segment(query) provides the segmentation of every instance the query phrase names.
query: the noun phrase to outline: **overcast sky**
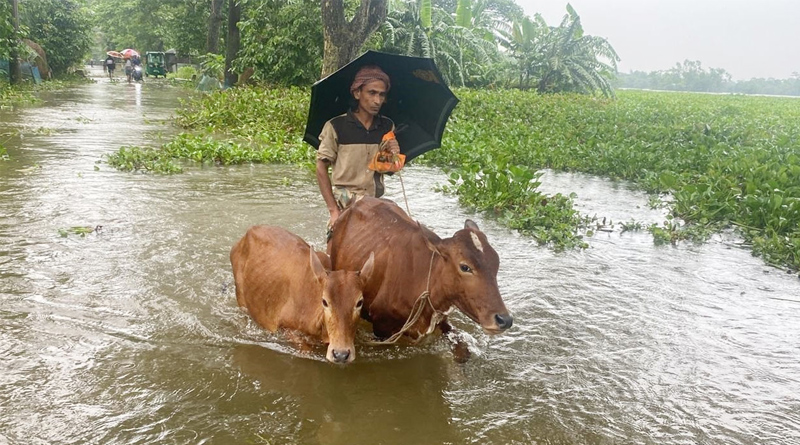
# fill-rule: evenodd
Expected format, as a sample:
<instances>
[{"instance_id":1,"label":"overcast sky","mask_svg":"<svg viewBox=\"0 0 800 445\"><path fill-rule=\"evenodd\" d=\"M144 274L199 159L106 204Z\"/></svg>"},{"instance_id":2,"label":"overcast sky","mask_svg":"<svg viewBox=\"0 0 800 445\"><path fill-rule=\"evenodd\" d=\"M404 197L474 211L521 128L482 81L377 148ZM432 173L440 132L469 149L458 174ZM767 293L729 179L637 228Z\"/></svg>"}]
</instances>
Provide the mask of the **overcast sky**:
<instances>
[{"instance_id":1,"label":"overcast sky","mask_svg":"<svg viewBox=\"0 0 800 445\"><path fill-rule=\"evenodd\" d=\"M793 72L800 72L800 0L570 0L572 5L581 18L585 33L607 38L620 57L619 70L626 73L632 70L651 71L668 69L685 60L699 60L704 68L724 68L736 81L758 77L789 78ZM530 17L538 11L550 26L557 26L566 12L566 0L515 0Z\"/></svg>"}]
</instances>

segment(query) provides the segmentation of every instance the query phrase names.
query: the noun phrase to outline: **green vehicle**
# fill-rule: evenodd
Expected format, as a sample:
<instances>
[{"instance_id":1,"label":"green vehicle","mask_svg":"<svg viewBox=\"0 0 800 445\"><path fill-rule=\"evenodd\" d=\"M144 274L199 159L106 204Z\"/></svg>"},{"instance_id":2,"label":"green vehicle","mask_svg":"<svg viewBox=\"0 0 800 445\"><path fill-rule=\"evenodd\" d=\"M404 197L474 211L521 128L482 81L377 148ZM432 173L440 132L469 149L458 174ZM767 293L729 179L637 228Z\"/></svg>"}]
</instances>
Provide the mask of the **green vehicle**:
<instances>
[{"instance_id":1,"label":"green vehicle","mask_svg":"<svg viewBox=\"0 0 800 445\"><path fill-rule=\"evenodd\" d=\"M145 70L145 76L152 76L156 77L161 76L166 77L165 58L165 52L146 52L145 57L145 61L146 65Z\"/></svg>"}]
</instances>

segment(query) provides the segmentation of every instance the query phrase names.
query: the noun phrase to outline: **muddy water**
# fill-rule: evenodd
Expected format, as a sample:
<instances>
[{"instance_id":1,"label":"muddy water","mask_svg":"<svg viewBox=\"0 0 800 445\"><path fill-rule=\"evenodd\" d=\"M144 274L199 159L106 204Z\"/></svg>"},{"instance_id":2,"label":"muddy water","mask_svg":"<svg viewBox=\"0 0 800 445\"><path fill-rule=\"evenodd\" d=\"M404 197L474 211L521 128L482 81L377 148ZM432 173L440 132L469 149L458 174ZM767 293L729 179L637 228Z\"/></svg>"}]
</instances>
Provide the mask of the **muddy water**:
<instances>
[{"instance_id":1,"label":"muddy water","mask_svg":"<svg viewBox=\"0 0 800 445\"><path fill-rule=\"evenodd\" d=\"M164 123L184 92L156 82L134 85L102 81L46 96L44 105L0 112L0 132L12 160L0 162L0 443L200 443L569 444L600 443L707 444L798 443L800 434L800 279L763 265L731 237L720 237L703 246L655 247L649 234L620 232L619 221L659 222L664 215L647 207L647 197L625 185L582 175L545 174L542 187L547 193L576 191L580 210L615 223L591 238L589 250L554 253L480 215L467 214L453 199L430 190L446 178L438 170L409 167L404 177L411 213L445 237L453 234L469 216L481 226L501 256L500 287L516 322L508 335L488 338L462 315L453 317L470 342L474 357L466 364L455 364L446 342L438 338L422 346L383 348L360 345L358 361L344 368L324 363L321 349L301 354L279 336L265 334L237 309L230 283L229 249L251 224L266 223L283 226L321 247L325 215L311 172L279 166L193 167L183 175L163 176L121 173L95 161L123 144L157 144L160 136L174 131ZM60 234L60 228L103 226L89 235ZM401 202L400 184L394 178L387 183L391 196Z\"/></svg>"}]
</instances>

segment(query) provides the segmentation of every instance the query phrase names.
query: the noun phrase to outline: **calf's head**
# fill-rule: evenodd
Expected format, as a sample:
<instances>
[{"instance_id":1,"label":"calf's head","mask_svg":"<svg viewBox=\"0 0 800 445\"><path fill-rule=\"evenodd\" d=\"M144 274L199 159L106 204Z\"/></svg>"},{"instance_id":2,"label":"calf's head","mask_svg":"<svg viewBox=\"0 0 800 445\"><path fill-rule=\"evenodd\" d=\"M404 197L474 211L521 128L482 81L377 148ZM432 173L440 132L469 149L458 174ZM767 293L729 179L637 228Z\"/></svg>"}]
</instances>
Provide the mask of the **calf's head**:
<instances>
[{"instance_id":1,"label":"calf's head","mask_svg":"<svg viewBox=\"0 0 800 445\"><path fill-rule=\"evenodd\" d=\"M440 292L447 297L447 304L455 305L459 310L481 326L486 333L493 334L501 333L512 326L513 318L506 308L500 294L496 279L499 267L499 256L489 243L485 235L472 220L466 220L464 229L460 230L451 238L439 241L427 237L428 248L442 256L439 277Z\"/></svg>"},{"instance_id":2,"label":"calf's head","mask_svg":"<svg viewBox=\"0 0 800 445\"><path fill-rule=\"evenodd\" d=\"M355 334L364 300L362 294L364 286L372 273L374 265L374 254L370 254L369 259L365 262L360 271L326 271L312 249L311 259L312 269L317 278L322 284L323 291L320 302L322 309L323 333L324 339L328 344L326 359L334 363L349 363L355 359Z\"/></svg>"}]
</instances>

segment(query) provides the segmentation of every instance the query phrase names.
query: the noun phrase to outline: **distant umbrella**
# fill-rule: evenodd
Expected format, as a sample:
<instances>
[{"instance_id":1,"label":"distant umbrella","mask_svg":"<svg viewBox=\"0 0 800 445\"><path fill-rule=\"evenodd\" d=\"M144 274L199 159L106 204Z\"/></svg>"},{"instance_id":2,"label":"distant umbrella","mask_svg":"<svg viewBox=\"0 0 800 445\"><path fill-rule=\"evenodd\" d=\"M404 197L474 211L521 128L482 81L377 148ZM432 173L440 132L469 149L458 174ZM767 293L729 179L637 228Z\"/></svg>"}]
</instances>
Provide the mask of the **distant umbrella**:
<instances>
[{"instance_id":1,"label":"distant umbrella","mask_svg":"<svg viewBox=\"0 0 800 445\"><path fill-rule=\"evenodd\" d=\"M121 51L120 52L120 53L124 59L127 59L136 56L137 58L140 54L136 51L132 49L128 48Z\"/></svg>"},{"instance_id":2,"label":"distant umbrella","mask_svg":"<svg viewBox=\"0 0 800 445\"><path fill-rule=\"evenodd\" d=\"M115 58L123 58L123 56L120 52L111 50L113 51L107 51L107 55L108 55Z\"/></svg>"},{"instance_id":3,"label":"distant umbrella","mask_svg":"<svg viewBox=\"0 0 800 445\"><path fill-rule=\"evenodd\" d=\"M362 67L368 65L377 65L390 77L391 87L387 100L381 110L382 114L392 119L396 127L395 133L402 153L406 155L406 162L430 150L440 146L445 125L458 100L445 83L437 67L432 59L397 55L372 51L368 51L342 68L312 85L310 109L304 136L304 140L314 147L319 148L319 136L324 125L329 119L347 112L352 98L349 89L357 71Z\"/></svg>"}]
</instances>

